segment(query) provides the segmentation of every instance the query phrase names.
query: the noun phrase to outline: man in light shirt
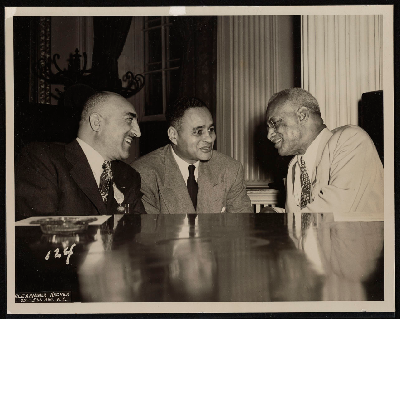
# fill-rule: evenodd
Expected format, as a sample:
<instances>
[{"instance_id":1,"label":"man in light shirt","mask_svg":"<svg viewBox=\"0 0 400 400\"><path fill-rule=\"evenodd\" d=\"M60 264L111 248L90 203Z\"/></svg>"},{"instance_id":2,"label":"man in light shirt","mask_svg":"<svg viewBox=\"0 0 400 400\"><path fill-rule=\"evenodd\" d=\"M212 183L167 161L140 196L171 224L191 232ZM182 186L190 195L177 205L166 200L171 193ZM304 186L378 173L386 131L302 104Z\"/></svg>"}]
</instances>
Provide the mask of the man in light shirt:
<instances>
[{"instance_id":1,"label":"man in light shirt","mask_svg":"<svg viewBox=\"0 0 400 400\"><path fill-rule=\"evenodd\" d=\"M274 94L269 101L267 111L268 139L272 141L281 156L294 155L289 165L286 183L286 202L285 209L266 207L261 212L354 212L383 213L383 167L375 147L369 135L360 127L349 125L334 129L332 132L324 125L317 100L308 92L300 88L290 88Z\"/></svg>"},{"instance_id":2,"label":"man in light shirt","mask_svg":"<svg viewBox=\"0 0 400 400\"><path fill-rule=\"evenodd\" d=\"M132 165L141 175L141 188L143 195L142 199L147 213L156 214L167 214L218 213L222 212L237 213L251 213L252 209L250 200L246 192L243 169L241 163L228 156L213 150L216 134L212 116L205 104L201 100L194 98L181 98L171 105L166 114L168 126L168 136L171 143L148 154L135 161Z\"/></svg>"},{"instance_id":3,"label":"man in light shirt","mask_svg":"<svg viewBox=\"0 0 400 400\"><path fill-rule=\"evenodd\" d=\"M98 215L128 212L133 213L145 213L141 198L139 174L127 164L121 161L128 158L133 139L141 136L134 107L123 97L111 92L99 92L90 97L84 106L81 117L77 139L68 144L50 143L30 143L23 151L17 163L15 173L16 215L17 219L33 216L67 215Z\"/></svg>"}]
</instances>

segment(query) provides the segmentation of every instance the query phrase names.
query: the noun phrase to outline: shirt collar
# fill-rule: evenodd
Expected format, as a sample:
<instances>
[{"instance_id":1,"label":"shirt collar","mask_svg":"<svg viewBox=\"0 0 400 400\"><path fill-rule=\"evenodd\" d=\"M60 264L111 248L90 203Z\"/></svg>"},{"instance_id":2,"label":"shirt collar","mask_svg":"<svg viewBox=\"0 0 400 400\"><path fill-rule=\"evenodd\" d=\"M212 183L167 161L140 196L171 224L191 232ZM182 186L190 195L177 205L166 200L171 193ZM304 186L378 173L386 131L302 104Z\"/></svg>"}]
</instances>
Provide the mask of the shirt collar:
<instances>
[{"instance_id":1,"label":"shirt collar","mask_svg":"<svg viewBox=\"0 0 400 400\"><path fill-rule=\"evenodd\" d=\"M77 141L81 147L87 159L97 184L99 187L101 173L102 175L103 168L102 166L105 160L104 159L96 150L87 143L81 139L77 137Z\"/></svg>"},{"instance_id":2,"label":"shirt collar","mask_svg":"<svg viewBox=\"0 0 400 400\"><path fill-rule=\"evenodd\" d=\"M174 155L175 160L177 163L183 177L186 183L189 176L189 172L188 168L190 164L191 163L188 163L177 155L174 150L173 146L171 146L173 157ZM196 181L198 180L198 176L199 160L194 163L195 169L194 174Z\"/></svg>"},{"instance_id":3,"label":"shirt collar","mask_svg":"<svg viewBox=\"0 0 400 400\"><path fill-rule=\"evenodd\" d=\"M307 149L304 155L300 156L299 154L297 157L297 161L300 162L300 157L302 157L306 165L307 171L310 178L311 180L313 170L315 166L319 144L321 140L322 134L321 136L322 130L313 141Z\"/></svg>"}]
</instances>

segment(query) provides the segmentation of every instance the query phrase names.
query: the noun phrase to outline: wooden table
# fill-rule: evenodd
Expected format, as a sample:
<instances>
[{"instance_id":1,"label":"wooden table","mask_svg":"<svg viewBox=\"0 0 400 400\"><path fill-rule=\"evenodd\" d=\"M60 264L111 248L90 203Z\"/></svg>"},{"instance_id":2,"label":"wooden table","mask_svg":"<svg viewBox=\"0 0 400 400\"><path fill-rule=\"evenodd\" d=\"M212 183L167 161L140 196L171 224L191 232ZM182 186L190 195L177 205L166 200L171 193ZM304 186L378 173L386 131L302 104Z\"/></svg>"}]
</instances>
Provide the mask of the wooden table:
<instances>
[{"instance_id":1,"label":"wooden table","mask_svg":"<svg viewBox=\"0 0 400 400\"><path fill-rule=\"evenodd\" d=\"M384 292L383 233L383 222L334 222L333 214L236 214L201 214L197 215L125 215L120 219L112 217L100 227L90 226L85 234L66 236L43 235L39 227L16 227L15 289L17 302L42 301L103 302L186 302L260 302L364 300L382 301Z\"/></svg>"}]
</instances>

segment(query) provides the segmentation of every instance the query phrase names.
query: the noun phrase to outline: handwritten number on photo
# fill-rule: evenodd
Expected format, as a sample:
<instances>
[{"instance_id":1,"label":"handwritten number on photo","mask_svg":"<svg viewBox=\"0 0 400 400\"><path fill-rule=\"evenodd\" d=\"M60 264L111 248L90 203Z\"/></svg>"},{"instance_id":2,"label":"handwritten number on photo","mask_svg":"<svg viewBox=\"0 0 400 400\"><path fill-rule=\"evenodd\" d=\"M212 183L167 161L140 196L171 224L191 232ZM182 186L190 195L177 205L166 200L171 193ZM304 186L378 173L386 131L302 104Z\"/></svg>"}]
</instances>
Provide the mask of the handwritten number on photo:
<instances>
[{"instance_id":1,"label":"handwritten number on photo","mask_svg":"<svg viewBox=\"0 0 400 400\"><path fill-rule=\"evenodd\" d=\"M73 244L68 251L68 247L65 248L63 252L64 256L67 256L66 261L67 266L69 263L70 257L73 253L73 249L76 245L77 244ZM59 248L58 248L54 250L54 258L61 258L62 254L60 254ZM51 250L46 254L45 259L45 260L49 260L51 252Z\"/></svg>"}]
</instances>

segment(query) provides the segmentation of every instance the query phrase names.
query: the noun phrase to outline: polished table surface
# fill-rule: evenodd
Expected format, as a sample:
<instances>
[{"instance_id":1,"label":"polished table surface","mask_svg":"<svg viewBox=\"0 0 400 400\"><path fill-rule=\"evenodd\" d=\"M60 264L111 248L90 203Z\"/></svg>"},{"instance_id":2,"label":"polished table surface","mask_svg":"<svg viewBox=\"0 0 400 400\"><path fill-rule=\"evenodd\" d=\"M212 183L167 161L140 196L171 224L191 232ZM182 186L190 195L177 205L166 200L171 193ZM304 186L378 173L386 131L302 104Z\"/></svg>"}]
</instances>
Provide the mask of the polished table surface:
<instances>
[{"instance_id":1,"label":"polished table surface","mask_svg":"<svg viewBox=\"0 0 400 400\"><path fill-rule=\"evenodd\" d=\"M335 301L382 301L384 291L383 222L335 222L332 214L211 214L183 215L132 215L114 216L101 226L89 226L87 232L68 236L44 235L38 226L16 227L15 289L16 299L27 298L25 293L32 293L31 298L40 298L40 293L53 293L57 296L64 292L64 301L81 302L161 302L165 301L236 302Z\"/></svg>"}]
</instances>

